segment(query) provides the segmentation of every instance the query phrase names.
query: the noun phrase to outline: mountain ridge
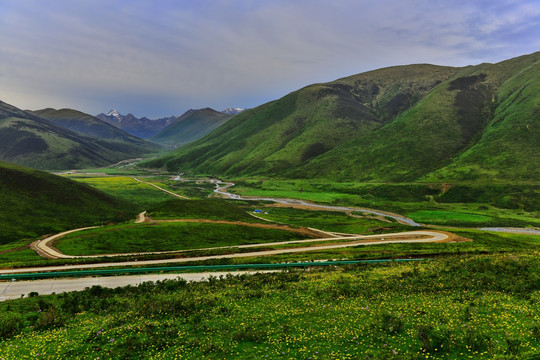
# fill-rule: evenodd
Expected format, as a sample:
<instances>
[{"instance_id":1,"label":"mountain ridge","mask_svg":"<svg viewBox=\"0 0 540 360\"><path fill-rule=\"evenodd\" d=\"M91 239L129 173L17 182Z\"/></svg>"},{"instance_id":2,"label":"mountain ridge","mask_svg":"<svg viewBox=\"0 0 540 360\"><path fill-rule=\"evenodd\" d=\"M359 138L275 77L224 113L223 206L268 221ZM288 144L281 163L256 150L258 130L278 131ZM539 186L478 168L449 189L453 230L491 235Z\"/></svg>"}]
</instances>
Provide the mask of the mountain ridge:
<instances>
[{"instance_id":1,"label":"mountain ridge","mask_svg":"<svg viewBox=\"0 0 540 360\"><path fill-rule=\"evenodd\" d=\"M147 162L145 166L165 168L174 171L191 171L198 174L234 176L255 176L289 178L316 178L349 181L413 181L478 180L487 175L493 180L512 179L539 179L540 174L525 163L540 164L538 141L539 131L536 126L540 112L538 101L540 52L496 63L462 67L448 67L425 64L406 65L380 69L339 79L332 82L312 84L286 95L282 98L245 111L204 137L163 157ZM523 133L517 142L515 133L509 124L504 129L511 134L498 140L514 138L514 154L504 161L510 162L522 151L528 158L505 165L507 169L498 169L488 161L497 145L484 145L491 139L486 135L495 120L495 114L503 114L504 99L513 93L520 98L514 101L513 114L526 113L531 117L529 134ZM461 173L457 167L451 172L442 170L471 149L485 149L483 155L476 155L474 165L469 155L469 174ZM518 94L514 90L519 84L515 77L527 82L528 90ZM493 153L493 158L507 158ZM503 123L510 118L497 120Z\"/></svg>"},{"instance_id":2,"label":"mountain ridge","mask_svg":"<svg viewBox=\"0 0 540 360\"><path fill-rule=\"evenodd\" d=\"M135 140L131 143L127 142L96 138L87 136L58 125L53 122L17 108L0 100L0 160L40 169L59 170L102 166L112 164L124 159L136 157L151 151L155 151L160 147L140 140Z\"/></svg>"},{"instance_id":3,"label":"mountain ridge","mask_svg":"<svg viewBox=\"0 0 540 360\"><path fill-rule=\"evenodd\" d=\"M161 130L156 134L149 138L150 140L158 143L176 147L181 146L196 140L202 137L229 120L233 115L217 111L208 107L201 109L190 109L172 123Z\"/></svg>"}]
</instances>

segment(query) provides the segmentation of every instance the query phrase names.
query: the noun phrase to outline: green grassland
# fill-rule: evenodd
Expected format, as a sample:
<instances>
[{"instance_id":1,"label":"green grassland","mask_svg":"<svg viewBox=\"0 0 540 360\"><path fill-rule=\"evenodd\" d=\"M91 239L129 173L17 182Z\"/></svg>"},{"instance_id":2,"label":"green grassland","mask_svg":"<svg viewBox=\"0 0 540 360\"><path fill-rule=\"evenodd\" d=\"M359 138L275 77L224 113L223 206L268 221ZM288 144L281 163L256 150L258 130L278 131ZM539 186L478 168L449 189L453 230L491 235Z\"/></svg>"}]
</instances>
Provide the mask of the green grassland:
<instances>
[{"instance_id":1,"label":"green grassland","mask_svg":"<svg viewBox=\"0 0 540 360\"><path fill-rule=\"evenodd\" d=\"M387 221L370 218L369 215L355 215L359 217L352 217L342 212L328 211L315 211L276 207L268 207L263 210L268 214L257 214L257 216L273 221L318 229L331 232L359 234L368 234L405 231L414 229L412 227L403 225L387 220Z\"/></svg>"},{"instance_id":2,"label":"green grassland","mask_svg":"<svg viewBox=\"0 0 540 360\"><path fill-rule=\"evenodd\" d=\"M354 206L377 209L399 213L421 223L428 224L475 227L486 226L540 226L540 185L535 183L485 184L477 184L463 183L459 184L423 183L382 183L338 182L307 180L271 180L254 179L250 180L235 180L235 186L228 191L245 196L277 197L301 199L324 204Z\"/></svg>"},{"instance_id":3,"label":"green grassland","mask_svg":"<svg viewBox=\"0 0 540 360\"><path fill-rule=\"evenodd\" d=\"M540 257L534 254L454 257L412 264L361 265L330 271L295 272L233 277L201 283L170 281L111 290L95 287L86 291L50 296L41 296L0 303L0 338L0 353L3 359L27 359L41 357L53 359L76 358L167 359L251 359L255 358L286 359L536 359L540 353L539 291Z\"/></svg>"},{"instance_id":4,"label":"green grassland","mask_svg":"<svg viewBox=\"0 0 540 360\"><path fill-rule=\"evenodd\" d=\"M161 203L151 208L147 212L147 216L156 219L201 219L220 220L250 222L262 222L249 214L245 210L238 206L232 201L228 201L220 199L188 200L173 199Z\"/></svg>"},{"instance_id":5,"label":"green grassland","mask_svg":"<svg viewBox=\"0 0 540 360\"><path fill-rule=\"evenodd\" d=\"M147 207L172 198L172 196L157 189L147 184L139 182L128 176L99 176L77 175L68 175L73 179L79 182L82 182L113 196L130 202L136 204L140 211L147 209Z\"/></svg>"},{"instance_id":6,"label":"green grassland","mask_svg":"<svg viewBox=\"0 0 540 360\"><path fill-rule=\"evenodd\" d=\"M49 234L84 226L99 225L104 223L124 221L136 215L135 207L129 203L112 197L89 186L83 184L46 173L6 163L0 162L0 196L2 203L0 209L0 244L5 244L17 241L24 240L28 243L45 234Z\"/></svg>"},{"instance_id":7,"label":"green grassland","mask_svg":"<svg viewBox=\"0 0 540 360\"><path fill-rule=\"evenodd\" d=\"M181 250L223 246L229 246L249 244L306 239L306 236L293 232L228 224L217 224L181 222L174 223L144 224L124 224L83 231L67 235L54 244L60 251L69 255L90 255L120 253Z\"/></svg>"}]
</instances>

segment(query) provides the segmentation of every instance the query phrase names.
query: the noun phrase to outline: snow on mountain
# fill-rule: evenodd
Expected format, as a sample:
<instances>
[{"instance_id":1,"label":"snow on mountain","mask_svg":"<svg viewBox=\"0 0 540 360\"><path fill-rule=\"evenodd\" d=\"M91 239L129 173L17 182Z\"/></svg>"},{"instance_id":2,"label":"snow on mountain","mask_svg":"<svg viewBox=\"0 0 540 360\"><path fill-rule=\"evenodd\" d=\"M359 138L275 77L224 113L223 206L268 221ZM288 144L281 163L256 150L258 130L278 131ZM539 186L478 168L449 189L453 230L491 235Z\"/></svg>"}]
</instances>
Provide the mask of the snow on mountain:
<instances>
[{"instance_id":1,"label":"snow on mountain","mask_svg":"<svg viewBox=\"0 0 540 360\"><path fill-rule=\"evenodd\" d=\"M107 116L116 118L121 121L122 120L122 116L117 110L113 109L112 109L105 115Z\"/></svg>"},{"instance_id":2,"label":"snow on mountain","mask_svg":"<svg viewBox=\"0 0 540 360\"><path fill-rule=\"evenodd\" d=\"M238 108L229 107L225 109L220 112L231 115L236 115L244 111L246 109Z\"/></svg>"}]
</instances>

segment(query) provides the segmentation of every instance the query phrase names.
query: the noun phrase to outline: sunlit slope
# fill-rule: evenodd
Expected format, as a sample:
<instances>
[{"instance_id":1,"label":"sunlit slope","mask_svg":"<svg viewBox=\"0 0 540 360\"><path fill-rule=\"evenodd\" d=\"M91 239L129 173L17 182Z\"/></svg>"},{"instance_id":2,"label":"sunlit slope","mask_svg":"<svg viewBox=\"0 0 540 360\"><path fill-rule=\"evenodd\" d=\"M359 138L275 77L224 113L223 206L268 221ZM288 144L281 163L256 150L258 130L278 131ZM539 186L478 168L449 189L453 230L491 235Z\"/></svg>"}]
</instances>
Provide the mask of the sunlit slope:
<instances>
[{"instance_id":1,"label":"sunlit slope","mask_svg":"<svg viewBox=\"0 0 540 360\"><path fill-rule=\"evenodd\" d=\"M0 197L1 201L0 212L0 244L27 238L35 238L41 235L88 225L100 225L104 223L129 219L135 215L135 210L132 205L114 198L87 185L47 173L0 161Z\"/></svg>"},{"instance_id":2,"label":"sunlit slope","mask_svg":"<svg viewBox=\"0 0 540 360\"><path fill-rule=\"evenodd\" d=\"M189 110L172 123L150 138L150 140L158 143L176 146L181 146L196 140L202 137L223 124L233 116L222 113L209 108L196 110Z\"/></svg>"},{"instance_id":3,"label":"sunlit slope","mask_svg":"<svg viewBox=\"0 0 540 360\"><path fill-rule=\"evenodd\" d=\"M539 53L496 64L485 64L463 68L447 81L438 86L417 104L390 123L369 135L358 138L339 147L301 168L290 171L288 175L292 177L313 176L340 179L407 181L422 179L431 172L437 172L427 178L442 181L451 180L485 180L481 175L491 173L493 179L537 180L540 154L538 121L533 125L535 112L538 120L538 101L540 93L534 89L539 77L538 67ZM508 108L510 94L523 86L527 91L518 95L521 99ZM436 171L450 165L448 170Z\"/></svg>"},{"instance_id":4,"label":"sunlit slope","mask_svg":"<svg viewBox=\"0 0 540 360\"><path fill-rule=\"evenodd\" d=\"M161 159L151 162L151 166L198 173L233 176L262 176L288 178L313 178L350 181L397 181L498 180L535 181L539 179L540 158L539 133L539 52L494 64L451 68L428 65L415 65L387 68L353 76L325 84L315 84L292 93L280 99L241 114L205 137Z\"/></svg>"},{"instance_id":5,"label":"sunlit slope","mask_svg":"<svg viewBox=\"0 0 540 360\"><path fill-rule=\"evenodd\" d=\"M455 157L449 165L426 176L428 181L447 180L491 180L500 179L504 181L517 180L540 180L540 61L537 62L519 72L506 81L498 90L491 119L477 142L461 154Z\"/></svg>"},{"instance_id":6,"label":"sunlit slope","mask_svg":"<svg viewBox=\"0 0 540 360\"><path fill-rule=\"evenodd\" d=\"M150 162L148 166L165 167L172 170L191 170L201 173L217 173L231 175L281 173L306 163L343 143L373 132L393 120L425 96L432 89L455 73L455 68L426 65L411 65L383 69L353 76L324 84L315 84L294 92L278 100L241 113L203 138L163 158Z\"/></svg>"},{"instance_id":7,"label":"sunlit slope","mask_svg":"<svg viewBox=\"0 0 540 360\"><path fill-rule=\"evenodd\" d=\"M0 102L0 160L11 162L39 169L69 169L109 165L118 161L142 155L156 149L153 145L143 142L139 143L96 138L87 136L70 130L33 114L23 111L6 103Z\"/></svg>"}]
</instances>

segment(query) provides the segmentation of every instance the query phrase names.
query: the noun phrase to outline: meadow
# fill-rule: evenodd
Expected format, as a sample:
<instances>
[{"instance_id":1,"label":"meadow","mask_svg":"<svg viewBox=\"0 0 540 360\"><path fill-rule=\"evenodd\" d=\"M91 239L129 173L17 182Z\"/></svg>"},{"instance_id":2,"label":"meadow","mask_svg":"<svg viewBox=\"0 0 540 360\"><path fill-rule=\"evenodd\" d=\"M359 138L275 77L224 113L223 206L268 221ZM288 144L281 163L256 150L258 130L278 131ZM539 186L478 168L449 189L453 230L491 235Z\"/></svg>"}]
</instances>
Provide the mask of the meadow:
<instances>
[{"instance_id":1,"label":"meadow","mask_svg":"<svg viewBox=\"0 0 540 360\"><path fill-rule=\"evenodd\" d=\"M136 205L141 211L146 209L147 206L157 204L171 198L171 196L147 184L139 182L128 176L105 176L79 175L68 175L72 179L89 185L108 194L132 203Z\"/></svg>"},{"instance_id":2,"label":"meadow","mask_svg":"<svg viewBox=\"0 0 540 360\"><path fill-rule=\"evenodd\" d=\"M124 224L95 229L87 230L67 235L54 244L62 252L69 255L91 255L123 253L182 250L226 246L297 240L305 239L306 236L295 232L280 230L259 228L230 224L195 223L189 222L173 222L169 223L147 224Z\"/></svg>"},{"instance_id":3,"label":"meadow","mask_svg":"<svg viewBox=\"0 0 540 360\"><path fill-rule=\"evenodd\" d=\"M38 296L0 303L0 337L0 357L7 360L36 358L59 359L71 358L148 359L254 359L492 359L536 359L540 354L540 315L538 285L540 270L538 251L529 254L449 257L420 263L391 263L384 265L359 265L322 271L290 272L212 279L203 283L187 283L181 280L111 290L98 287L79 292L48 296Z\"/></svg>"},{"instance_id":4,"label":"meadow","mask_svg":"<svg viewBox=\"0 0 540 360\"><path fill-rule=\"evenodd\" d=\"M448 226L472 227L493 226L540 226L540 185L528 183L504 184L471 184L371 183L360 183L336 182L317 180L284 180L236 179L234 187L229 188L230 192L244 196L275 197L300 199L326 204L364 207L394 212L408 217L420 223Z\"/></svg>"}]
</instances>

